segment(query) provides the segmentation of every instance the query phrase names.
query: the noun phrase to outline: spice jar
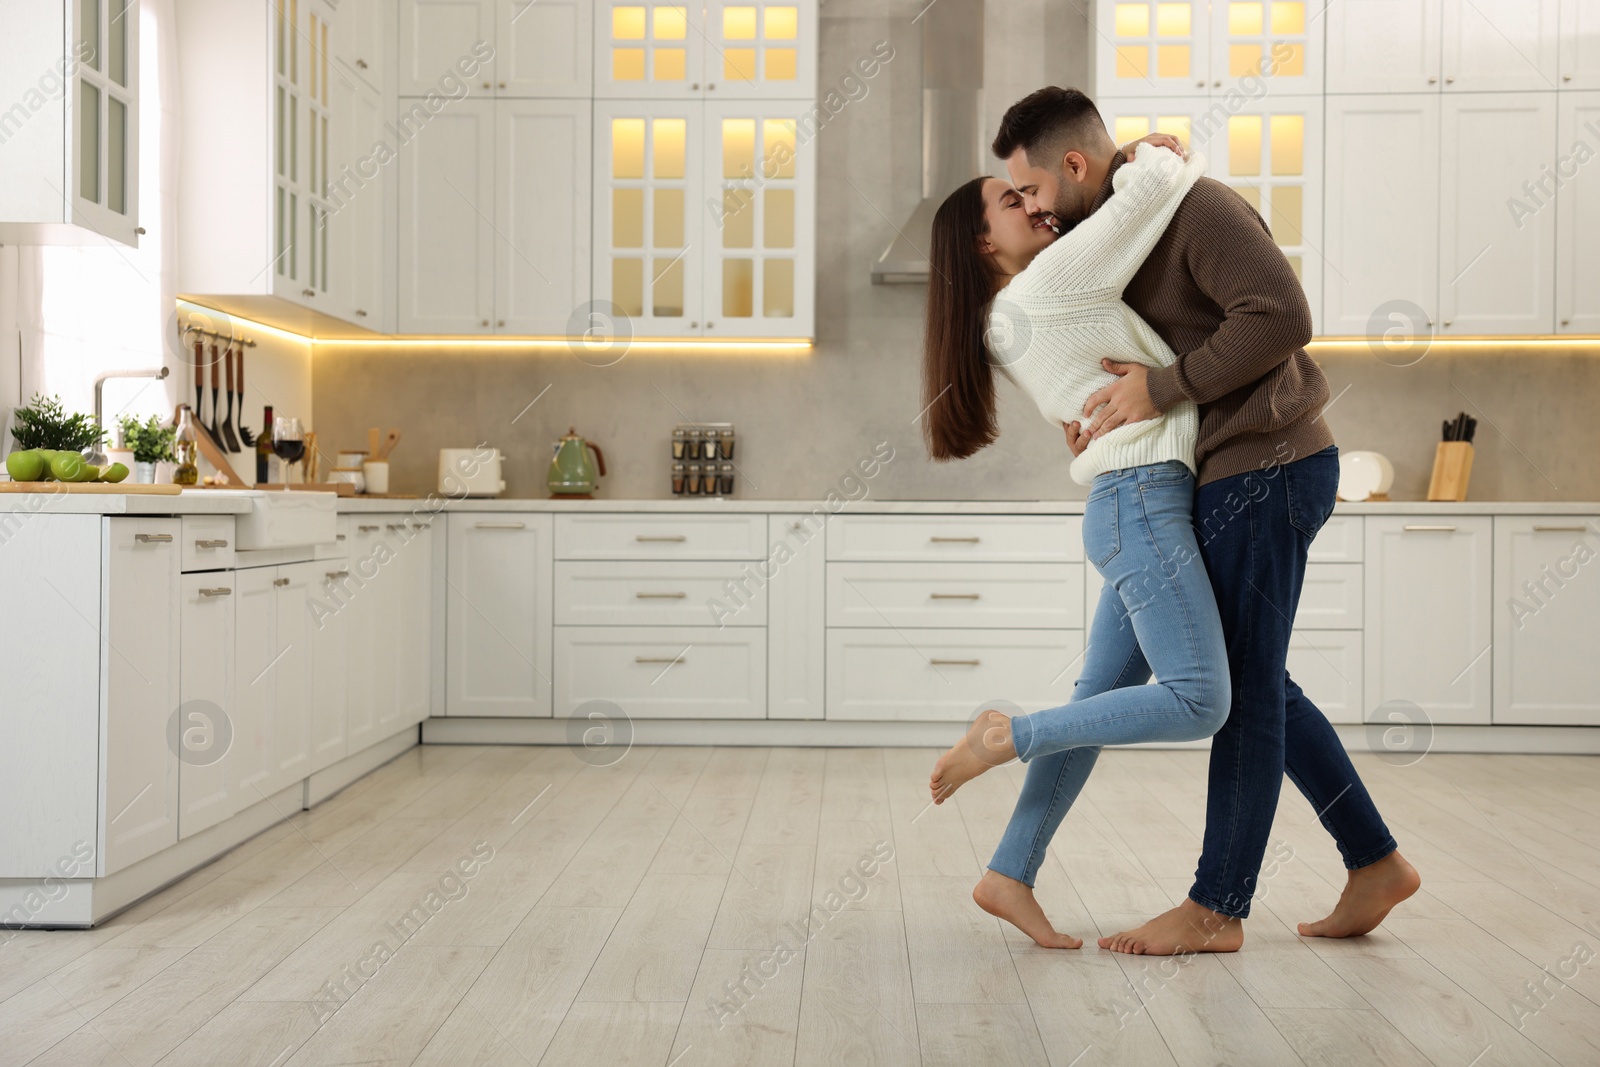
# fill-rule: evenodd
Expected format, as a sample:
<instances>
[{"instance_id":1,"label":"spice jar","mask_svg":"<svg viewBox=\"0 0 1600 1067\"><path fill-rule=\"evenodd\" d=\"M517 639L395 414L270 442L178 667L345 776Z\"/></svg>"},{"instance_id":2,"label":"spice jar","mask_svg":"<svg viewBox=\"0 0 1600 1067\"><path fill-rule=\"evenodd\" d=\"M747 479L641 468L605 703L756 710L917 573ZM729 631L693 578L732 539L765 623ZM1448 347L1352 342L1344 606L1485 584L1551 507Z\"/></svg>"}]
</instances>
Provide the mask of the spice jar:
<instances>
[{"instance_id":1,"label":"spice jar","mask_svg":"<svg viewBox=\"0 0 1600 1067\"><path fill-rule=\"evenodd\" d=\"M672 465L672 491L674 495L684 495L686 482L686 467L684 463L679 462ZM674 446L676 450L682 442L675 441Z\"/></svg>"}]
</instances>

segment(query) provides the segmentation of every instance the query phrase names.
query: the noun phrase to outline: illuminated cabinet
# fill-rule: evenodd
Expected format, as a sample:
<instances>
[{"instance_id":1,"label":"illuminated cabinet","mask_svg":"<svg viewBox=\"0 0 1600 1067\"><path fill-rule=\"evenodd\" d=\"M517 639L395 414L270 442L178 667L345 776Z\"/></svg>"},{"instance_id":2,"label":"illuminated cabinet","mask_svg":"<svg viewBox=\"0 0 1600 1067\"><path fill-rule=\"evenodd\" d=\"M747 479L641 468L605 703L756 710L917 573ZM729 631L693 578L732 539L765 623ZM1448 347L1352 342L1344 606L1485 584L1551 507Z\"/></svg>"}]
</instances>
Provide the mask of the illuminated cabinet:
<instances>
[{"instance_id":1,"label":"illuminated cabinet","mask_svg":"<svg viewBox=\"0 0 1600 1067\"><path fill-rule=\"evenodd\" d=\"M633 336L686 336L710 338L809 337L813 331L815 182L810 105L794 101L598 101L595 107L594 294L596 302L613 304Z\"/></svg>"},{"instance_id":2,"label":"illuminated cabinet","mask_svg":"<svg viewBox=\"0 0 1600 1067\"><path fill-rule=\"evenodd\" d=\"M1093 79L1100 97L1196 95L1223 96L1235 91L1258 101L1265 92L1320 93L1322 88L1322 0L1220 0L1216 3L1150 0L1099 0L1094 9L1096 38Z\"/></svg>"},{"instance_id":3,"label":"illuminated cabinet","mask_svg":"<svg viewBox=\"0 0 1600 1067\"><path fill-rule=\"evenodd\" d=\"M1315 322L1320 322L1322 301L1323 139L1323 99L1319 96L1282 96L1271 94L1261 101L1205 99L1189 97L1112 99L1099 102L1103 116L1119 146L1153 132L1167 132L1207 156L1209 176L1232 187L1253 206L1269 226L1276 241L1302 282Z\"/></svg>"},{"instance_id":4,"label":"illuminated cabinet","mask_svg":"<svg viewBox=\"0 0 1600 1067\"><path fill-rule=\"evenodd\" d=\"M816 96L817 6L815 0L774 3L631 3L602 0L596 4L594 43L595 96L599 98L656 99L808 99Z\"/></svg>"},{"instance_id":5,"label":"illuminated cabinet","mask_svg":"<svg viewBox=\"0 0 1600 1067\"><path fill-rule=\"evenodd\" d=\"M69 3L6 5L4 41L0 41L0 98L5 101L0 127L0 238L6 244L103 243L107 240L137 246L139 53L139 9L137 0L73 0Z\"/></svg>"}]
</instances>

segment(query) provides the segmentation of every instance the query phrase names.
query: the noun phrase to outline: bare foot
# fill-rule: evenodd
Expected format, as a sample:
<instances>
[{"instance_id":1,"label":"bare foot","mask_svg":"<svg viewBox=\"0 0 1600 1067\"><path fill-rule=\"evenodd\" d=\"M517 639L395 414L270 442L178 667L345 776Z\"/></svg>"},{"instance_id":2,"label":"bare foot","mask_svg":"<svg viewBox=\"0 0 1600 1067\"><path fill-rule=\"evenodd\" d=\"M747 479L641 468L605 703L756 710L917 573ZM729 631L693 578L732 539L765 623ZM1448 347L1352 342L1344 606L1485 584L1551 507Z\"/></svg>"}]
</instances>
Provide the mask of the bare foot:
<instances>
[{"instance_id":1,"label":"bare foot","mask_svg":"<svg viewBox=\"0 0 1600 1067\"><path fill-rule=\"evenodd\" d=\"M1035 899L1033 889L1021 882L988 869L973 890L973 900L985 911L1015 926L1044 948L1077 949L1082 945L1081 939L1057 932Z\"/></svg>"},{"instance_id":2,"label":"bare foot","mask_svg":"<svg viewBox=\"0 0 1600 1067\"><path fill-rule=\"evenodd\" d=\"M1377 927L1393 907L1413 895L1420 887L1420 875L1397 851L1368 866L1348 872L1347 883L1332 913L1318 922L1297 924L1301 936L1339 938L1364 935Z\"/></svg>"},{"instance_id":3,"label":"bare foot","mask_svg":"<svg viewBox=\"0 0 1600 1067\"><path fill-rule=\"evenodd\" d=\"M1016 753L1011 737L1009 717L998 711L988 710L981 713L972 723L964 738L938 759L930 779L930 791L934 804L941 804L959 787L985 771L1015 759Z\"/></svg>"},{"instance_id":4,"label":"bare foot","mask_svg":"<svg viewBox=\"0 0 1600 1067\"><path fill-rule=\"evenodd\" d=\"M1242 946L1244 938L1241 920L1212 911L1186 898L1182 903L1135 929L1098 939L1100 948L1131 954L1172 955L1205 952L1235 952Z\"/></svg>"}]
</instances>

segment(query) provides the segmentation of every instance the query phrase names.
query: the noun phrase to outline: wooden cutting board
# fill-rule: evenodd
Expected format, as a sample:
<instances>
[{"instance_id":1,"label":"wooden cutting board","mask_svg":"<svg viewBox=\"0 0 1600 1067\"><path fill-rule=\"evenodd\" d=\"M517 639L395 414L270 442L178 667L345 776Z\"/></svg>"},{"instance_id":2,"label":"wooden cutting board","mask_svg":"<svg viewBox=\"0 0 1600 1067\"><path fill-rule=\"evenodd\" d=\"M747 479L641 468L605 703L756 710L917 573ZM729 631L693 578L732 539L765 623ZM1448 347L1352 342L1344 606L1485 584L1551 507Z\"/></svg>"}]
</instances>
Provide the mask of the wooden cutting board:
<instances>
[{"instance_id":1,"label":"wooden cutting board","mask_svg":"<svg viewBox=\"0 0 1600 1067\"><path fill-rule=\"evenodd\" d=\"M151 484L90 482L76 483L54 481L48 482L28 482L0 481L0 493L116 495L146 495L175 496L181 493L183 487L173 484Z\"/></svg>"}]
</instances>

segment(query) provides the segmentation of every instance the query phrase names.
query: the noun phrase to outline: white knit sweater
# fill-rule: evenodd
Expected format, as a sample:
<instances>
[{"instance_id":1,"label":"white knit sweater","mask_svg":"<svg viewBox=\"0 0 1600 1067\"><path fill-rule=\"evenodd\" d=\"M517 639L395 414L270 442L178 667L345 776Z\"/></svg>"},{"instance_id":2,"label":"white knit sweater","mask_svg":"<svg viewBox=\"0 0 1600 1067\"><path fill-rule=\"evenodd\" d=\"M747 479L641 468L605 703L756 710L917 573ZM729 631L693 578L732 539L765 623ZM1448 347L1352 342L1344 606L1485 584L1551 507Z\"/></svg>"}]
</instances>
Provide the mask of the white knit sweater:
<instances>
[{"instance_id":1,"label":"white knit sweater","mask_svg":"<svg viewBox=\"0 0 1600 1067\"><path fill-rule=\"evenodd\" d=\"M1141 144L1135 158L1113 174L1114 196L1100 209L1047 247L997 295L990 313L986 342L1001 371L1034 399L1045 419L1056 426L1078 420L1088 425L1082 409L1090 395L1116 378L1101 367L1102 358L1156 367L1172 365L1175 355L1145 321L1121 301L1121 294L1165 230L1179 204L1205 169L1204 158L1194 152L1185 163L1167 149ZM1070 474L1078 484L1090 485L1100 473L1178 459L1193 470L1198 418L1194 403L1184 400L1156 419L1124 425L1095 440L1071 463Z\"/></svg>"}]
</instances>

